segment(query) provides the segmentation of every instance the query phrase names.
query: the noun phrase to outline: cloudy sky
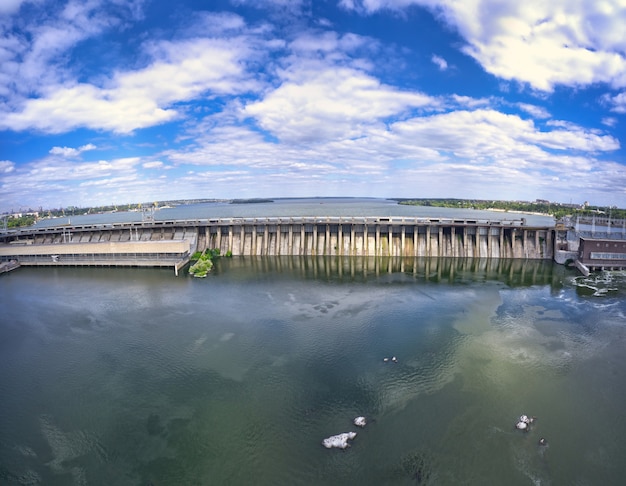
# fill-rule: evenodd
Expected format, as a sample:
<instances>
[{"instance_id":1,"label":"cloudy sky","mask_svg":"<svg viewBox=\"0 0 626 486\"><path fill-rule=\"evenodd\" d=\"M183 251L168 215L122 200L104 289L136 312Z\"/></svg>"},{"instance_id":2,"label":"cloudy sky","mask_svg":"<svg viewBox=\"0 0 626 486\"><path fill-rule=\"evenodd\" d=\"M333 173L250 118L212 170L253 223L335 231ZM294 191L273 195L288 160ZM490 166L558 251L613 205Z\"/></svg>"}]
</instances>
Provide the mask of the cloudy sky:
<instances>
[{"instance_id":1,"label":"cloudy sky","mask_svg":"<svg viewBox=\"0 0 626 486\"><path fill-rule=\"evenodd\" d=\"M321 196L436 197L537 200L626 206L626 33L626 2L620 0L177 0L1 0L0 11L0 212L20 209L131 203L173 199Z\"/></svg>"}]
</instances>

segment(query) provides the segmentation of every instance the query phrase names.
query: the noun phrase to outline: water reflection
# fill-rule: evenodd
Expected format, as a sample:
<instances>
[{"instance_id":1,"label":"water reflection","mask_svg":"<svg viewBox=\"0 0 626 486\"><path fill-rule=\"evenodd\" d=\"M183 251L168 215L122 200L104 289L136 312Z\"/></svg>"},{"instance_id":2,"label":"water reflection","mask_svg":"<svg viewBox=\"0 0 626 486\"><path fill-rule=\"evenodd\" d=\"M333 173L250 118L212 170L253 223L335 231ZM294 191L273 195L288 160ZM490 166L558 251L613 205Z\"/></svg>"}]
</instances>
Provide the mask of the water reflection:
<instances>
[{"instance_id":1,"label":"water reflection","mask_svg":"<svg viewBox=\"0 0 626 486\"><path fill-rule=\"evenodd\" d=\"M412 277L417 280L434 283L451 283L485 281L498 281L512 287L539 285L550 285L554 290L562 287L563 278L568 275L576 275L573 271L547 260L432 258L394 257L303 256L263 257L247 257L243 256L220 260L217 272L244 267L253 269L257 272L294 272L305 278L322 279L336 279L340 281L365 281L370 278L400 274Z\"/></svg>"}]
</instances>

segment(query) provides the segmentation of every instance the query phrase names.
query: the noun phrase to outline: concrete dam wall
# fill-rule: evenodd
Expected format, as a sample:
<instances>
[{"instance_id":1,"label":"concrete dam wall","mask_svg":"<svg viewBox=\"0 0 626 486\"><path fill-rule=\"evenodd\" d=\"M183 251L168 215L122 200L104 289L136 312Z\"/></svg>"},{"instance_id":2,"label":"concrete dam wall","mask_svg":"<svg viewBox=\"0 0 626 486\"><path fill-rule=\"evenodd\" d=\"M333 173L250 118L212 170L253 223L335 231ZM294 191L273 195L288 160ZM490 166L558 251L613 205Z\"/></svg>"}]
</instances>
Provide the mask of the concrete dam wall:
<instances>
[{"instance_id":1,"label":"concrete dam wall","mask_svg":"<svg viewBox=\"0 0 626 486\"><path fill-rule=\"evenodd\" d=\"M310 221L278 220L230 221L198 228L198 250L217 247L223 255L229 252L233 255L266 256L300 255L305 256L367 256L480 258L531 259L552 259L554 254L553 228L526 227L522 220L501 222L456 220L415 220L408 218L338 218Z\"/></svg>"},{"instance_id":2,"label":"concrete dam wall","mask_svg":"<svg viewBox=\"0 0 626 486\"><path fill-rule=\"evenodd\" d=\"M188 263L193 252L218 248L222 255L231 254L235 256L367 257L401 259L413 258L492 259L552 260L554 256L554 227L526 227L524 220L493 221L400 218L232 218L213 220L157 221L22 229L0 235L0 261L16 261L23 265L51 265L172 266L177 271Z\"/></svg>"}]
</instances>

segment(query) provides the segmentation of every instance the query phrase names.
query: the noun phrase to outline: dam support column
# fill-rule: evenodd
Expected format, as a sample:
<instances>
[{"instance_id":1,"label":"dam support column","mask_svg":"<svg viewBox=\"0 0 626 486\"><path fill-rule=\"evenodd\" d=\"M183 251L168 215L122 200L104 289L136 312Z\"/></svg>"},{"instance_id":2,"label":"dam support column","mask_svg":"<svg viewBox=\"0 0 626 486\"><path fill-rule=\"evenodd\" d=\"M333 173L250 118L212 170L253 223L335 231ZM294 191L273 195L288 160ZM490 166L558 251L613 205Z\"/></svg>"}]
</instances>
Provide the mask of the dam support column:
<instances>
[{"instance_id":1,"label":"dam support column","mask_svg":"<svg viewBox=\"0 0 626 486\"><path fill-rule=\"evenodd\" d=\"M337 247L336 254L340 256L343 256L343 226L340 219L338 226L337 239Z\"/></svg>"},{"instance_id":2,"label":"dam support column","mask_svg":"<svg viewBox=\"0 0 626 486\"><path fill-rule=\"evenodd\" d=\"M367 242L368 237L367 234L367 224L366 222L363 226L363 256L368 256L369 254L369 250Z\"/></svg>"},{"instance_id":3,"label":"dam support column","mask_svg":"<svg viewBox=\"0 0 626 486\"><path fill-rule=\"evenodd\" d=\"M354 222L351 226L350 247L350 252L349 252L351 256L356 256L357 254L356 235ZM351 272L351 275L353 275L353 272Z\"/></svg>"},{"instance_id":4,"label":"dam support column","mask_svg":"<svg viewBox=\"0 0 626 486\"><path fill-rule=\"evenodd\" d=\"M466 225L465 227L464 225L462 234L463 240L463 257L467 257L468 255L468 246L469 248L468 241L468 229Z\"/></svg>"},{"instance_id":5,"label":"dam support column","mask_svg":"<svg viewBox=\"0 0 626 486\"><path fill-rule=\"evenodd\" d=\"M325 246L326 255L330 256L331 255L331 251L330 230L330 225L326 223L325 243L324 248Z\"/></svg>"},{"instance_id":6,"label":"dam support column","mask_svg":"<svg viewBox=\"0 0 626 486\"><path fill-rule=\"evenodd\" d=\"M438 226L438 256L442 257L446 255L444 255L443 246L443 228L442 226Z\"/></svg>"},{"instance_id":7,"label":"dam support column","mask_svg":"<svg viewBox=\"0 0 626 486\"><path fill-rule=\"evenodd\" d=\"M541 246L540 248L539 235L539 231L537 230L535 230L535 247L537 256L539 256L543 255L543 252Z\"/></svg>"},{"instance_id":8,"label":"dam support column","mask_svg":"<svg viewBox=\"0 0 626 486\"><path fill-rule=\"evenodd\" d=\"M476 231L475 235L475 239L474 244L475 242L474 251L474 256L478 258L480 258L480 239L481 227L476 226L475 232Z\"/></svg>"},{"instance_id":9,"label":"dam support column","mask_svg":"<svg viewBox=\"0 0 626 486\"><path fill-rule=\"evenodd\" d=\"M454 257L452 258L457 257L457 253L456 236L456 229L453 225L451 228L451 240L452 252L451 256Z\"/></svg>"}]
</instances>

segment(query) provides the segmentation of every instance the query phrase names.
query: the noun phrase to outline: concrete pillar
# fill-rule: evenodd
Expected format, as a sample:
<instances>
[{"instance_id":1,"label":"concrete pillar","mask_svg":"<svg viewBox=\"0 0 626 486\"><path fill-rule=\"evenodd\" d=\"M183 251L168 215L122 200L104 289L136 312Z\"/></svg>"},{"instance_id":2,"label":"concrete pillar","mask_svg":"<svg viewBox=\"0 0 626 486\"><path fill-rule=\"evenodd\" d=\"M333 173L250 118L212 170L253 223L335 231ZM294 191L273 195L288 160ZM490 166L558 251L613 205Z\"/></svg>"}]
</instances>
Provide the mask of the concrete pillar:
<instances>
[{"instance_id":1,"label":"concrete pillar","mask_svg":"<svg viewBox=\"0 0 626 486\"><path fill-rule=\"evenodd\" d=\"M431 227L429 223L426 227L426 249L425 247L426 255L428 258L432 257L432 252L431 231Z\"/></svg>"},{"instance_id":2,"label":"concrete pillar","mask_svg":"<svg viewBox=\"0 0 626 486\"><path fill-rule=\"evenodd\" d=\"M241 225L240 236L240 243L239 254L243 256L245 249L245 225L243 224Z\"/></svg>"},{"instance_id":3,"label":"concrete pillar","mask_svg":"<svg viewBox=\"0 0 626 486\"><path fill-rule=\"evenodd\" d=\"M280 224L277 225L276 236L276 249L275 253L277 257L281 255L281 251L282 237L281 228Z\"/></svg>"},{"instance_id":4,"label":"concrete pillar","mask_svg":"<svg viewBox=\"0 0 626 486\"><path fill-rule=\"evenodd\" d=\"M438 253L440 257L447 256L444 254L443 247L443 227L439 225L438 230Z\"/></svg>"},{"instance_id":5,"label":"concrete pillar","mask_svg":"<svg viewBox=\"0 0 626 486\"><path fill-rule=\"evenodd\" d=\"M464 225L462 234L463 238L463 257L467 257L468 255L468 229L466 225Z\"/></svg>"},{"instance_id":6,"label":"concrete pillar","mask_svg":"<svg viewBox=\"0 0 626 486\"><path fill-rule=\"evenodd\" d=\"M352 256L356 256L356 232L354 228L354 222L350 227L350 255ZM351 272L351 275L354 276L354 272Z\"/></svg>"},{"instance_id":7,"label":"concrete pillar","mask_svg":"<svg viewBox=\"0 0 626 486\"><path fill-rule=\"evenodd\" d=\"M481 227L477 226L475 230L476 231L475 236L475 243L474 256L478 258L480 258L480 241Z\"/></svg>"},{"instance_id":8,"label":"concrete pillar","mask_svg":"<svg viewBox=\"0 0 626 486\"><path fill-rule=\"evenodd\" d=\"M288 235L288 253L289 255L293 255L293 224L291 223L289 224Z\"/></svg>"},{"instance_id":9,"label":"concrete pillar","mask_svg":"<svg viewBox=\"0 0 626 486\"><path fill-rule=\"evenodd\" d=\"M318 231L317 223L313 223L313 234L312 249L312 253L313 255L317 255L318 240L318 234L317 229Z\"/></svg>"},{"instance_id":10,"label":"concrete pillar","mask_svg":"<svg viewBox=\"0 0 626 486\"><path fill-rule=\"evenodd\" d=\"M375 256L379 256L383 253L382 252L380 241L380 225L376 225L375 246Z\"/></svg>"},{"instance_id":11,"label":"concrete pillar","mask_svg":"<svg viewBox=\"0 0 626 486\"><path fill-rule=\"evenodd\" d=\"M330 232L330 225L326 223L326 234L325 232L326 237L324 246L326 250L325 249L325 254L329 256L331 255L331 251Z\"/></svg>"},{"instance_id":12,"label":"concrete pillar","mask_svg":"<svg viewBox=\"0 0 626 486\"><path fill-rule=\"evenodd\" d=\"M338 225L337 244L337 250L336 254L340 256L344 255L343 254L343 226L340 221Z\"/></svg>"},{"instance_id":13,"label":"concrete pillar","mask_svg":"<svg viewBox=\"0 0 626 486\"><path fill-rule=\"evenodd\" d=\"M216 244L216 248L218 248L218 250L221 246L221 226L217 226L217 231Z\"/></svg>"},{"instance_id":14,"label":"concrete pillar","mask_svg":"<svg viewBox=\"0 0 626 486\"><path fill-rule=\"evenodd\" d=\"M367 224L363 225L363 256L368 256L369 254L369 250L367 242L368 238L367 233Z\"/></svg>"},{"instance_id":15,"label":"concrete pillar","mask_svg":"<svg viewBox=\"0 0 626 486\"><path fill-rule=\"evenodd\" d=\"M504 228L503 226L499 226L499 240L500 250L499 257L501 258L505 258L506 254L504 250Z\"/></svg>"},{"instance_id":16,"label":"concrete pillar","mask_svg":"<svg viewBox=\"0 0 626 486\"><path fill-rule=\"evenodd\" d=\"M414 224L413 233L413 255L414 257L418 256L418 226Z\"/></svg>"},{"instance_id":17,"label":"concrete pillar","mask_svg":"<svg viewBox=\"0 0 626 486\"><path fill-rule=\"evenodd\" d=\"M451 236L452 252L452 256L453 258L457 256L456 249L457 251L456 238L456 229L453 225L451 228Z\"/></svg>"},{"instance_id":18,"label":"concrete pillar","mask_svg":"<svg viewBox=\"0 0 626 486\"><path fill-rule=\"evenodd\" d=\"M390 256L394 256L393 247L393 227L390 225L388 225L388 255Z\"/></svg>"},{"instance_id":19,"label":"concrete pillar","mask_svg":"<svg viewBox=\"0 0 626 486\"><path fill-rule=\"evenodd\" d=\"M405 241L406 231L404 223L401 228L401 238L400 255L402 258L405 254Z\"/></svg>"},{"instance_id":20,"label":"concrete pillar","mask_svg":"<svg viewBox=\"0 0 626 486\"><path fill-rule=\"evenodd\" d=\"M268 255L269 253L269 231L267 223L266 223L264 227L264 233L263 240L264 238L263 247L262 255Z\"/></svg>"},{"instance_id":21,"label":"concrete pillar","mask_svg":"<svg viewBox=\"0 0 626 486\"><path fill-rule=\"evenodd\" d=\"M542 256L543 254L541 247L540 249L539 236L539 231L537 230L535 230L535 247L537 254L537 256Z\"/></svg>"}]
</instances>

